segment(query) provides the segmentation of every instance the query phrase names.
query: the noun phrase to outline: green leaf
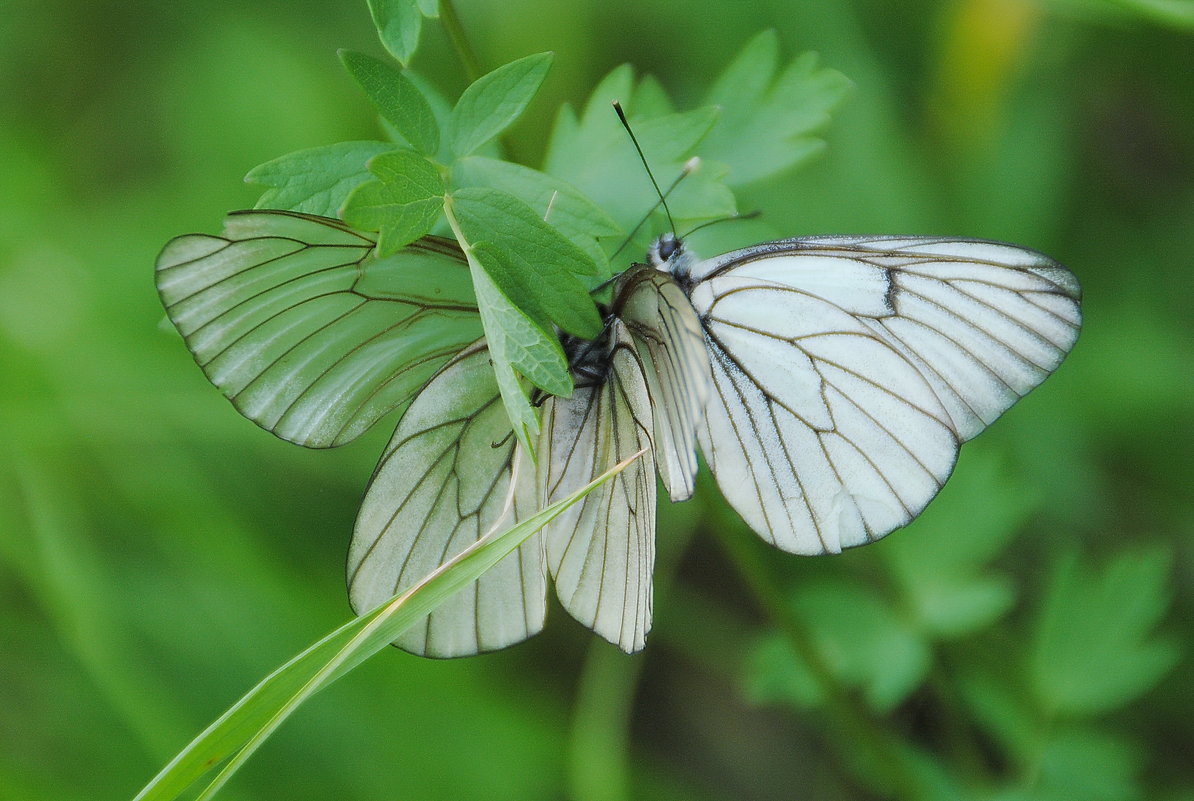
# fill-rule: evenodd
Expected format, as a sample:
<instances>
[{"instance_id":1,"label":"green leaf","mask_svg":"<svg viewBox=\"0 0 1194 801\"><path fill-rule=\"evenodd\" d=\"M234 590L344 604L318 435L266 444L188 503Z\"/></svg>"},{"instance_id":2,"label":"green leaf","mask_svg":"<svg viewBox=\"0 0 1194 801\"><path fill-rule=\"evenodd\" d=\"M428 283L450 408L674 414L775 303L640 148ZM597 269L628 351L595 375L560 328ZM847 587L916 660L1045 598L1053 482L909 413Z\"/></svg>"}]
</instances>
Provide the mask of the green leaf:
<instances>
[{"instance_id":1,"label":"green leaf","mask_svg":"<svg viewBox=\"0 0 1194 801\"><path fill-rule=\"evenodd\" d=\"M1046 798L1055 798L1059 800L1080 798L1086 801L1118 801L1144 798L1137 776L1141 760L1139 749L1123 739L1089 728L1068 727L1060 731L1052 733L1039 756L1039 777L1036 782Z\"/></svg>"},{"instance_id":2,"label":"green leaf","mask_svg":"<svg viewBox=\"0 0 1194 801\"><path fill-rule=\"evenodd\" d=\"M341 50L340 55L345 67L361 86L384 119L393 125L400 134L417 150L427 155L435 155L439 145L439 129L428 101L413 82L402 72L373 57L347 50Z\"/></svg>"},{"instance_id":3,"label":"green leaf","mask_svg":"<svg viewBox=\"0 0 1194 801\"><path fill-rule=\"evenodd\" d=\"M351 441L389 412L404 408L442 363L482 334L470 277L458 248L443 240L423 241L386 259L374 258L375 240L333 219L280 211L254 211L229 214L222 236L188 235L171 240L158 258L155 279L164 307L207 376L245 416L283 439L310 447L330 447Z\"/></svg>"},{"instance_id":4,"label":"green leaf","mask_svg":"<svg viewBox=\"0 0 1194 801\"><path fill-rule=\"evenodd\" d=\"M956 687L970 717L998 746L1012 757L1023 762L1031 762L1035 757L1034 749L1039 746L1040 714L1032 702L1031 693L1026 691L1019 679L1022 672L1018 661L996 658L980 659L978 664L960 672L956 680Z\"/></svg>"},{"instance_id":5,"label":"green leaf","mask_svg":"<svg viewBox=\"0 0 1194 801\"><path fill-rule=\"evenodd\" d=\"M440 89L434 84L415 71L407 70L402 73L419 91L428 104L433 116L437 130L442 131L446 129L451 112L452 105ZM382 117L380 121L387 138L398 146L416 149L394 125ZM453 160L447 137L440 137L439 147L433 157L438 163L447 164Z\"/></svg>"},{"instance_id":6,"label":"green leaf","mask_svg":"<svg viewBox=\"0 0 1194 801\"><path fill-rule=\"evenodd\" d=\"M362 230L379 232L378 256L389 256L429 232L441 216L445 186L438 167L419 154L409 150L397 150L376 156L369 164L369 169L379 180L364 183L355 190L346 202L341 215L348 224Z\"/></svg>"},{"instance_id":7,"label":"green leaf","mask_svg":"<svg viewBox=\"0 0 1194 801\"><path fill-rule=\"evenodd\" d=\"M630 459L613 467L583 488L503 532L481 538L419 583L371 611L341 626L271 673L188 745L136 795L136 801L168 801L180 797L192 783L231 756L230 760L204 792L203 798L212 796L265 740L305 701L386 647L404 631L421 620L453 594L471 584L549 522L634 461Z\"/></svg>"},{"instance_id":8,"label":"green leaf","mask_svg":"<svg viewBox=\"0 0 1194 801\"><path fill-rule=\"evenodd\" d=\"M1030 669L1037 694L1044 708L1072 715L1098 714L1120 707L1152 687L1176 663L1180 650L1172 639L1151 634L1169 607L1172 591L1169 584L1170 558L1168 551L1153 547L1120 554L1100 569L1086 568L1072 553L1061 559L1053 571L1039 616Z\"/></svg>"},{"instance_id":9,"label":"green leaf","mask_svg":"<svg viewBox=\"0 0 1194 801\"><path fill-rule=\"evenodd\" d=\"M624 231L633 229L658 198L631 142L610 105L613 100L620 100L651 167L662 187L667 188L680 174L689 158L698 152L698 145L713 127L719 112L711 107L680 113L670 113L671 104L655 81L643 84L648 88L636 87L632 71L625 65L613 71L598 84L579 119L566 104L558 113L542 170L569 183L607 212ZM724 169L708 161L684 180L668 200L678 224L734 214L736 206L732 193L719 179ZM640 109L640 92L644 100ZM648 236L660 231L647 231Z\"/></svg>"},{"instance_id":10,"label":"green leaf","mask_svg":"<svg viewBox=\"0 0 1194 801\"><path fill-rule=\"evenodd\" d=\"M408 66L417 48L424 15L419 7L418 0L368 0L370 11L381 41L389 53L404 66Z\"/></svg>"},{"instance_id":11,"label":"green leaf","mask_svg":"<svg viewBox=\"0 0 1194 801\"><path fill-rule=\"evenodd\" d=\"M553 55L549 52L529 56L504 65L483 76L466 88L453 110L448 127L453 152L458 156L466 156L501 133L520 116L538 91L550 67Z\"/></svg>"},{"instance_id":12,"label":"green leaf","mask_svg":"<svg viewBox=\"0 0 1194 801\"><path fill-rule=\"evenodd\" d=\"M928 674L931 652L926 642L903 621L894 615L889 604L867 587L839 581L822 581L800 587L793 597L794 608L809 629L823 661L844 685L861 689L868 703L877 711L888 712L904 700L923 683ZM805 707L823 702L819 683L804 660L793 651L788 640L779 633L764 638L753 657L750 690L756 700L786 700Z\"/></svg>"},{"instance_id":13,"label":"green leaf","mask_svg":"<svg viewBox=\"0 0 1194 801\"><path fill-rule=\"evenodd\" d=\"M297 211L328 217L336 216L344 201L355 188L372 178L366 166L370 158L394 149L394 144L374 141L350 141L293 152L257 166L246 175L245 181L269 187L255 204L255 208Z\"/></svg>"},{"instance_id":14,"label":"green leaf","mask_svg":"<svg viewBox=\"0 0 1194 801\"><path fill-rule=\"evenodd\" d=\"M477 289L483 324L487 310L496 316L494 329L501 329L505 340L499 351L509 357L511 364L533 384L554 395L569 396L573 389L567 362L558 338L550 327L544 328L511 302L501 290L500 284L491 278L495 273L500 274L509 267L495 247L488 242L475 243L471 252L493 285L492 290L486 285L484 295Z\"/></svg>"},{"instance_id":15,"label":"green leaf","mask_svg":"<svg viewBox=\"0 0 1194 801\"><path fill-rule=\"evenodd\" d=\"M1045 499L1035 487L1026 484L1007 468L997 454L979 451L968 454L967 470L959 471L923 516L901 534L885 539L876 551L885 558L908 607L921 630L933 637L961 637L991 624L1010 609L1015 599L1015 588L1010 579L989 569L988 563L1003 551Z\"/></svg>"},{"instance_id":16,"label":"green leaf","mask_svg":"<svg viewBox=\"0 0 1194 801\"><path fill-rule=\"evenodd\" d=\"M596 237L623 236L623 231L607 213L567 182L534 169L510 162L478 156L469 156L454 164L452 170L453 182L460 187L488 187L509 193L526 203L535 213L566 236L597 263L599 276L608 275L608 260L603 249L597 244Z\"/></svg>"},{"instance_id":17,"label":"green leaf","mask_svg":"<svg viewBox=\"0 0 1194 801\"><path fill-rule=\"evenodd\" d=\"M750 41L717 80L705 99L706 103L719 107L722 112L718 123L701 147L701 156L726 164L730 171L727 179L731 185L738 186L780 174L806 160L824 148L824 142L814 135L828 124L830 114L845 97L852 85L848 79L834 70L819 67L816 53L807 53L798 57L779 73L778 44L774 31L765 31Z\"/></svg>"},{"instance_id":18,"label":"green leaf","mask_svg":"<svg viewBox=\"0 0 1194 801\"><path fill-rule=\"evenodd\" d=\"M417 0L421 13L428 18L439 18L439 0Z\"/></svg>"},{"instance_id":19,"label":"green leaf","mask_svg":"<svg viewBox=\"0 0 1194 801\"><path fill-rule=\"evenodd\" d=\"M547 331L552 322L567 332L590 340L599 334L602 324L592 298L575 274L594 275L597 268L587 255L553 227L544 222L529 206L511 195L493 189L465 188L452 194L452 203L463 234L473 244L486 243L490 248L486 268L490 276L508 299Z\"/></svg>"},{"instance_id":20,"label":"green leaf","mask_svg":"<svg viewBox=\"0 0 1194 801\"><path fill-rule=\"evenodd\" d=\"M478 297L482 323L492 359L496 379L506 412L516 437L533 461L537 458L536 446L540 430L538 417L523 387L517 371L524 369L540 373L554 365L556 376L568 377L567 363L558 343L508 300L488 275L483 261L485 250L483 246L479 249L470 249L470 262L473 266L474 287ZM568 394L571 389L569 378Z\"/></svg>"}]
</instances>

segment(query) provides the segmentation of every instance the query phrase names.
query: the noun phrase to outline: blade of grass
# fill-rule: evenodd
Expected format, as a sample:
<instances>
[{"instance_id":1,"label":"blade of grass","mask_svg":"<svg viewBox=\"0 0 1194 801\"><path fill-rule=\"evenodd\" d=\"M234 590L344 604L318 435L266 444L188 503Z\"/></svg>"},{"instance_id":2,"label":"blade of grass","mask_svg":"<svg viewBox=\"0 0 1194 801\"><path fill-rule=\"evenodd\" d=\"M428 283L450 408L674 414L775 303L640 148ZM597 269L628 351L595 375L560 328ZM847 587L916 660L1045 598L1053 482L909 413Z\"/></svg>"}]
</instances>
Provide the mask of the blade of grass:
<instances>
[{"instance_id":1,"label":"blade of grass","mask_svg":"<svg viewBox=\"0 0 1194 801\"><path fill-rule=\"evenodd\" d=\"M486 535L415 585L372 611L336 629L265 678L187 746L148 783L134 801L162 801L178 798L193 782L235 752L231 760L199 797L209 799L257 748L301 703L388 645L398 635L460 589L474 581L552 519L641 456L642 452L616 465L582 489L507 530Z\"/></svg>"}]
</instances>

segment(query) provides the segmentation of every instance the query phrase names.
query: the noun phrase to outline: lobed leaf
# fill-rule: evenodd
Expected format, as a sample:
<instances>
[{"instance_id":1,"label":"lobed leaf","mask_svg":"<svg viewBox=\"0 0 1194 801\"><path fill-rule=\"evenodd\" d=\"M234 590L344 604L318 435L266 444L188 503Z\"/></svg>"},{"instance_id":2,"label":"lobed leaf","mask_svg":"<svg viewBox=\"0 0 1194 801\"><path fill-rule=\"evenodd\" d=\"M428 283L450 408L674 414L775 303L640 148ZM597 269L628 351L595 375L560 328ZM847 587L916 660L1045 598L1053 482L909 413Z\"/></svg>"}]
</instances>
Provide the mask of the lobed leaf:
<instances>
[{"instance_id":1,"label":"lobed leaf","mask_svg":"<svg viewBox=\"0 0 1194 801\"><path fill-rule=\"evenodd\" d=\"M1084 567L1072 553L1059 561L1051 577L1039 616L1032 653L1031 674L1038 697L1045 708L1074 715L1100 714L1123 705L1153 686L1176 663L1179 651L1175 641L1152 633L1168 608L1172 591L1169 584L1170 555L1157 547L1121 553L1099 569Z\"/></svg>"},{"instance_id":2,"label":"lobed leaf","mask_svg":"<svg viewBox=\"0 0 1194 801\"><path fill-rule=\"evenodd\" d=\"M252 169L245 177L245 182L268 186L254 206L260 209L275 209L302 212L327 217L335 217L351 192L372 177L366 165L370 158L394 149L394 144L376 141L350 141L293 152L264 163Z\"/></svg>"},{"instance_id":3,"label":"lobed leaf","mask_svg":"<svg viewBox=\"0 0 1194 801\"><path fill-rule=\"evenodd\" d=\"M877 553L884 557L917 624L929 636L946 638L963 636L989 625L1006 613L1015 601L1016 589L1009 578L989 569L989 562L1005 550L1022 526L1044 501L1040 491L1015 479L996 457L984 459L981 451L971 455L969 469L958 473L915 525L897 537L886 539Z\"/></svg>"},{"instance_id":4,"label":"lobed leaf","mask_svg":"<svg viewBox=\"0 0 1194 801\"><path fill-rule=\"evenodd\" d=\"M396 150L375 157L369 164L369 170L379 179L359 185L346 202L341 215L348 224L362 230L379 232L377 255L382 257L390 255L430 232L441 216L445 186L438 167L416 152L409 150Z\"/></svg>"},{"instance_id":5,"label":"lobed leaf","mask_svg":"<svg viewBox=\"0 0 1194 801\"><path fill-rule=\"evenodd\" d=\"M512 365L533 384L555 395L569 396L573 389L567 362L558 338L550 327L545 328L529 317L502 293L500 284L492 279L493 274L503 272L503 259L495 247L487 242L474 244L472 253L493 285L493 292L487 284L484 294L478 294L483 316L487 310L499 318L497 327L505 339L498 350L508 356Z\"/></svg>"},{"instance_id":6,"label":"lobed leaf","mask_svg":"<svg viewBox=\"0 0 1194 801\"><path fill-rule=\"evenodd\" d=\"M823 661L843 685L860 689L871 707L881 712L888 712L904 700L925 681L931 662L931 651L926 641L893 613L891 606L870 589L853 583L822 581L800 587L793 596L794 608L810 630ZM820 685L803 659L793 651L788 640L779 633L765 637L752 657L751 692L757 700L784 700L803 706L818 705L824 701Z\"/></svg>"},{"instance_id":7,"label":"lobed leaf","mask_svg":"<svg viewBox=\"0 0 1194 801\"><path fill-rule=\"evenodd\" d=\"M597 85L579 119L567 104L559 109L542 170L571 184L606 211L625 230L631 230L657 202L657 196L629 138L611 107L612 100L620 100L648 161L662 186L667 187L680 173L718 118L718 111L711 107L680 113L671 112L671 103L655 81L637 85L630 67L623 65L612 71ZM732 192L720 181L721 169L716 163L706 163L681 183L668 201L677 220L692 221L732 215L736 208Z\"/></svg>"},{"instance_id":8,"label":"lobed leaf","mask_svg":"<svg viewBox=\"0 0 1194 801\"><path fill-rule=\"evenodd\" d=\"M779 72L778 42L774 31L765 31L752 39L716 81L705 99L706 103L720 108L722 112L719 122L702 145L701 156L726 164L730 170L727 179L731 185L739 186L777 175L803 162L824 148L824 142L814 135L828 124L830 114L844 98L853 84L835 70L819 67L816 53L804 53Z\"/></svg>"},{"instance_id":9,"label":"lobed leaf","mask_svg":"<svg viewBox=\"0 0 1194 801\"><path fill-rule=\"evenodd\" d=\"M519 376L520 369L542 374L549 365L554 365L557 380L561 375L568 380L567 395L572 391L566 360L557 340L549 336L507 299L485 271L483 246L478 250L470 250L470 261L473 265L474 286L478 297L483 325L500 394L516 438L532 460L536 460L540 425L537 413L530 403Z\"/></svg>"}]
</instances>

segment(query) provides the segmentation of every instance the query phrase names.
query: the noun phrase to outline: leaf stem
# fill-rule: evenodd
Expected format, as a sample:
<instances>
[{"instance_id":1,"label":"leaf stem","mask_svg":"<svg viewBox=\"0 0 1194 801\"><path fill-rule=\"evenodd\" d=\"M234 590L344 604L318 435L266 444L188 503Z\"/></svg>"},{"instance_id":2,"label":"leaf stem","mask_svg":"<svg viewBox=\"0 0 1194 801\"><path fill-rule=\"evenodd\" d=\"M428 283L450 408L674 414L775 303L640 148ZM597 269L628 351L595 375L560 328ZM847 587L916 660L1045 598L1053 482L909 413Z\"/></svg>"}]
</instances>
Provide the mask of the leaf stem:
<instances>
[{"instance_id":1,"label":"leaf stem","mask_svg":"<svg viewBox=\"0 0 1194 801\"><path fill-rule=\"evenodd\" d=\"M476 81L482 74L480 63L465 34L452 0L440 0L440 18L461 63L469 83Z\"/></svg>"},{"instance_id":2,"label":"leaf stem","mask_svg":"<svg viewBox=\"0 0 1194 801\"><path fill-rule=\"evenodd\" d=\"M844 742L863 748L869 757L868 761L880 772L876 777L890 789L892 798L917 799L924 797L922 789L911 772L896 741L845 686L841 684L823 657L806 625L791 609L781 588L772 575L761 553L761 545L732 526L712 525L713 530L723 548L735 564L756 602L780 630L809 669L825 698L832 722L841 729Z\"/></svg>"}]
</instances>

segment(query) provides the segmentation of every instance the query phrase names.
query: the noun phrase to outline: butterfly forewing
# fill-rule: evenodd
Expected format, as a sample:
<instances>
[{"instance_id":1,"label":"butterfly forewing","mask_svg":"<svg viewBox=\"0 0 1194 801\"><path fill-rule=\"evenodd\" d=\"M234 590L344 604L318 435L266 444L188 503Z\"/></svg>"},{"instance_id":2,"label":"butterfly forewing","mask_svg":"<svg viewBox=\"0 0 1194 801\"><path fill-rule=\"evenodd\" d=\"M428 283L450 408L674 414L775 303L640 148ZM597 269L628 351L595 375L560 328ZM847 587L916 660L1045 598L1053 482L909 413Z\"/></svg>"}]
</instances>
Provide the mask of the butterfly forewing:
<instances>
[{"instance_id":1,"label":"butterfly forewing","mask_svg":"<svg viewBox=\"0 0 1194 801\"><path fill-rule=\"evenodd\" d=\"M188 235L171 240L158 258L155 281L169 316L209 379L250 419L284 439L311 447L328 447L352 440L388 412L405 406L424 383L453 355L481 334L467 268L456 246L430 237L384 260L371 257L375 241L333 219L282 211L250 211L230 214L222 236Z\"/></svg>"},{"instance_id":2,"label":"butterfly forewing","mask_svg":"<svg viewBox=\"0 0 1194 801\"><path fill-rule=\"evenodd\" d=\"M674 279L668 274L644 265L629 270L618 285L615 313L625 324L644 363L644 373L652 411L658 471L672 502L687 500L693 493L697 463L695 445L696 433L709 393L712 373L700 323L690 302Z\"/></svg>"},{"instance_id":3,"label":"butterfly forewing","mask_svg":"<svg viewBox=\"0 0 1194 801\"><path fill-rule=\"evenodd\" d=\"M644 364L625 325L615 318L611 324L606 377L588 386L579 386L569 399L551 397L544 403L539 474L548 504L575 491L609 468L645 449L646 453L547 526L544 531L548 562L560 601L573 617L628 653L641 649L651 621L656 491L655 466L652 450L652 416Z\"/></svg>"},{"instance_id":4,"label":"butterfly forewing","mask_svg":"<svg viewBox=\"0 0 1194 801\"><path fill-rule=\"evenodd\" d=\"M714 390L699 439L725 496L755 530L782 549L802 553L831 552L873 540L910 521L932 499L952 470L960 443L976 434L1055 369L1075 342L1081 321L1079 284L1066 269L1039 253L1005 244L963 239L859 238L786 239L699 262L683 277L703 326L713 362Z\"/></svg>"},{"instance_id":5,"label":"butterfly forewing","mask_svg":"<svg viewBox=\"0 0 1194 801\"><path fill-rule=\"evenodd\" d=\"M493 528L506 528L538 510L533 466L523 460L500 399L486 347L478 342L453 359L425 388L404 415L375 472L359 513L348 563L350 597L356 611L363 612L416 583ZM413 653L439 657L462 656L501 648L529 637L544 626L546 574L541 537L536 534L474 584L451 597L421 623L394 643Z\"/></svg>"}]
</instances>

